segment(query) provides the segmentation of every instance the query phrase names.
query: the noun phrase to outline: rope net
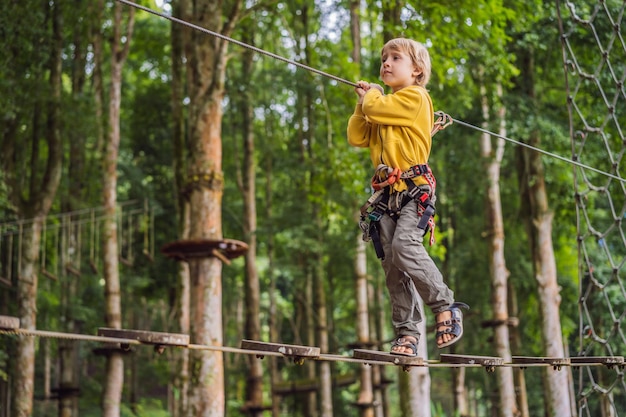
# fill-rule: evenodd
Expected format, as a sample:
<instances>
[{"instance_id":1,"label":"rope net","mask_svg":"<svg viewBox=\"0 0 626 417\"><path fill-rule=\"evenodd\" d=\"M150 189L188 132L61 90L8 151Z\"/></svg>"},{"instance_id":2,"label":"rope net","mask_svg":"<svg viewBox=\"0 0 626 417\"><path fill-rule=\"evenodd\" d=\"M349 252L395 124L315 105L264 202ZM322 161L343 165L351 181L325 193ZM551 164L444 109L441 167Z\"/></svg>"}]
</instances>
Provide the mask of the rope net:
<instances>
[{"instance_id":1,"label":"rope net","mask_svg":"<svg viewBox=\"0 0 626 417\"><path fill-rule=\"evenodd\" d=\"M626 47L622 25L626 3L617 0L599 1L566 1L559 5L565 77L567 83L572 159L598 168L621 178L620 165L626 149L626 140L622 127L626 125L626 93L624 86L626 75ZM626 259L626 238L622 224L626 214L626 189L625 182L575 167L574 184L576 201L580 283L578 356L624 356L626 352L626 337L622 324L626 315L626 276L622 270ZM581 367L574 376L574 385L577 395L579 416L626 416L626 387L623 368Z\"/></svg>"}]
</instances>

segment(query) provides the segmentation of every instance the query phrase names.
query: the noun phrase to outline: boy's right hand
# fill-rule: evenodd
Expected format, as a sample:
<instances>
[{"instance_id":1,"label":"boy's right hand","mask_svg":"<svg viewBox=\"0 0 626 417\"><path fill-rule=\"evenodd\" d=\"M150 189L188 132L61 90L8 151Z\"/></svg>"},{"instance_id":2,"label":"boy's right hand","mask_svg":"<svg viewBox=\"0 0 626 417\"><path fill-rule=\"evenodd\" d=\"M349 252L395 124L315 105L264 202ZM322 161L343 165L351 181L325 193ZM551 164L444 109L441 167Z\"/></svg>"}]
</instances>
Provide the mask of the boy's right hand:
<instances>
[{"instance_id":1,"label":"boy's right hand","mask_svg":"<svg viewBox=\"0 0 626 417\"><path fill-rule=\"evenodd\" d=\"M358 103L361 104L363 100L363 98L366 93L370 88L370 84L365 81L361 80L356 83L358 85L355 87L355 91L358 96Z\"/></svg>"},{"instance_id":2,"label":"boy's right hand","mask_svg":"<svg viewBox=\"0 0 626 417\"><path fill-rule=\"evenodd\" d=\"M361 80L356 83L358 87L355 87L355 91L358 96L358 103L361 104L363 100L363 98L367 91L371 89L372 88L378 89L380 92L384 94L384 90L383 89L380 85L376 84L372 84L362 80Z\"/></svg>"}]
</instances>

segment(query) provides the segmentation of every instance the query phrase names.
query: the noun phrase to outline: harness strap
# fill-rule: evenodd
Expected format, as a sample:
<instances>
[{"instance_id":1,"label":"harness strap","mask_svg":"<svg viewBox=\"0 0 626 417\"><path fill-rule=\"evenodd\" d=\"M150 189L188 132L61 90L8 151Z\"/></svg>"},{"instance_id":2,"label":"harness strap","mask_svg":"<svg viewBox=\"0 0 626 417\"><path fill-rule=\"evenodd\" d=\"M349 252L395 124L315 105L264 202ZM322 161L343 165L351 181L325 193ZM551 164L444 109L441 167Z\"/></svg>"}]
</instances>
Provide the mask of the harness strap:
<instances>
[{"instance_id":1,"label":"harness strap","mask_svg":"<svg viewBox=\"0 0 626 417\"><path fill-rule=\"evenodd\" d=\"M435 208L434 204L428 193L427 193L414 184L413 181L409 181L408 184L409 190L408 194L417 201L418 209L418 215L421 217L417 227L422 230L426 231L429 230L430 234L429 244L432 246L435 242L435 221L434 223Z\"/></svg>"},{"instance_id":2,"label":"harness strap","mask_svg":"<svg viewBox=\"0 0 626 417\"><path fill-rule=\"evenodd\" d=\"M360 225L364 232L364 239L373 241L378 257L383 259L384 255L379 239L377 224L385 213L389 215L396 220L399 214L395 209L392 213L389 207L390 190L389 186L401 179L406 181L408 189L407 194L410 198L403 201L397 208L401 208L412 199L416 200L420 219L417 227L425 232L430 231L429 245L435 244L435 224L434 220L435 208L431 195L435 195L436 185L436 180L430 168L427 164L414 165L402 173L397 167L393 169L381 163L376 169L372 181L372 186L375 191L361 208L361 220ZM423 176L430 188L430 193L425 192L411 180L419 176Z\"/></svg>"}]
</instances>

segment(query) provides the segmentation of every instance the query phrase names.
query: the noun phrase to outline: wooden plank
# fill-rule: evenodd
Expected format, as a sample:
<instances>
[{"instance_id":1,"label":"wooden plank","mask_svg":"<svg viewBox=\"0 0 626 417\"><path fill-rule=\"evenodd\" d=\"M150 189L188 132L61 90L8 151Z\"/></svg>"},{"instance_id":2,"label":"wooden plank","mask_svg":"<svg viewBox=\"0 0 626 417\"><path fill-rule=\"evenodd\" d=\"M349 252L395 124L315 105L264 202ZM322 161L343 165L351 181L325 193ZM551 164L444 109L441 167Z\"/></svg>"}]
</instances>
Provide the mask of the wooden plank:
<instances>
[{"instance_id":1,"label":"wooden plank","mask_svg":"<svg viewBox=\"0 0 626 417\"><path fill-rule=\"evenodd\" d=\"M424 366L424 359L421 357L412 357L400 355L395 355L387 352L363 349L354 349L353 358L368 361L366 360L387 362L403 366Z\"/></svg>"},{"instance_id":2,"label":"wooden plank","mask_svg":"<svg viewBox=\"0 0 626 417\"><path fill-rule=\"evenodd\" d=\"M557 367L570 365L570 358L544 357L538 357L516 356L512 356L512 364L527 365L550 365L554 367Z\"/></svg>"},{"instance_id":3,"label":"wooden plank","mask_svg":"<svg viewBox=\"0 0 626 417\"><path fill-rule=\"evenodd\" d=\"M241 349L266 352L277 352L283 354L284 356L303 357L311 357L316 358L320 356L320 348L307 346L274 343L246 340L245 339L241 341Z\"/></svg>"},{"instance_id":4,"label":"wooden plank","mask_svg":"<svg viewBox=\"0 0 626 417\"><path fill-rule=\"evenodd\" d=\"M453 354L440 354L440 362L450 364L455 364L480 365L490 367L498 366L502 366L504 362L503 358L498 357L482 356L467 355Z\"/></svg>"},{"instance_id":5,"label":"wooden plank","mask_svg":"<svg viewBox=\"0 0 626 417\"><path fill-rule=\"evenodd\" d=\"M143 343L152 344L160 346L189 346L189 335L158 332L138 330L119 329L107 328L98 328L98 336L141 341Z\"/></svg>"},{"instance_id":6,"label":"wooden plank","mask_svg":"<svg viewBox=\"0 0 626 417\"><path fill-rule=\"evenodd\" d=\"M20 327L20 322L19 318L15 317L7 316L0 315L0 329L5 330L10 330L19 329Z\"/></svg>"},{"instance_id":7,"label":"wooden plank","mask_svg":"<svg viewBox=\"0 0 626 417\"><path fill-rule=\"evenodd\" d=\"M600 356L596 357L570 357L571 365L584 365L593 364L616 365L623 365L625 361L623 356Z\"/></svg>"}]
</instances>

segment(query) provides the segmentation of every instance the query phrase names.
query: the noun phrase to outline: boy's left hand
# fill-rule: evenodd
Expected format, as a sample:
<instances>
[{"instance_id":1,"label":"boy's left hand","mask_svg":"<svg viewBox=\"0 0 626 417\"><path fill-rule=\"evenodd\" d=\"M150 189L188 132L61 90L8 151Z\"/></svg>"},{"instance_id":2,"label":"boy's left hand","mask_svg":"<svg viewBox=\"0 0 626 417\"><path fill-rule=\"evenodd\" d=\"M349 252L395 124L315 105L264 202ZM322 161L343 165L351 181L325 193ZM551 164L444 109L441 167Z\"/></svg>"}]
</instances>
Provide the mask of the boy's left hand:
<instances>
[{"instance_id":1,"label":"boy's left hand","mask_svg":"<svg viewBox=\"0 0 626 417\"><path fill-rule=\"evenodd\" d=\"M378 90L383 94L384 94L384 90L382 86L378 85L379 84L370 83L369 86L370 88L374 88Z\"/></svg>"}]
</instances>

